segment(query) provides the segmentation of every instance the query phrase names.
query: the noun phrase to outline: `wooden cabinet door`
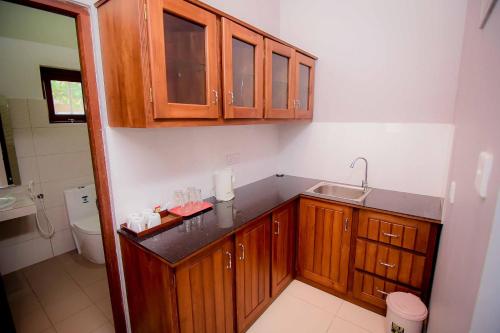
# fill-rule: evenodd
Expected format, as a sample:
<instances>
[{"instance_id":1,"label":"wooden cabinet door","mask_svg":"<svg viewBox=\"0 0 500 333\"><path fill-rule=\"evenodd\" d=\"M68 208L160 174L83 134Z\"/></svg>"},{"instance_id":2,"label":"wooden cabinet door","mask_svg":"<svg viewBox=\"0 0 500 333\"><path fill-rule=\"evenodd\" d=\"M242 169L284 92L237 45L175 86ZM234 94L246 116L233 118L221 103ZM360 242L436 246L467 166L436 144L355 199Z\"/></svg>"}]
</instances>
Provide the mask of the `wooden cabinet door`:
<instances>
[{"instance_id":1,"label":"wooden cabinet door","mask_svg":"<svg viewBox=\"0 0 500 333\"><path fill-rule=\"evenodd\" d=\"M313 107L314 85L314 79L315 63L314 59L308 57L296 51L295 60L295 96L294 100L295 112L295 118L300 119L311 119L313 116Z\"/></svg>"},{"instance_id":2,"label":"wooden cabinet door","mask_svg":"<svg viewBox=\"0 0 500 333\"><path fill-rule=\"evenodd\" d=\"M293 273L294 265L293 265L295 249L295 203L292 203L274 212L272 216L272 229L271 260L271 291L272 297L276 297L282 290L286 288L293 279Z\"/></svg>"},{"instance_id":3,"label":"wooden cabinet door","mask_svg":"<svg viewBox=\"0 0 500 333\"><path fill-rule=\"evenodd\" d=\"M352 208L345 206L308 199L301 199L300 204L300 213L298 237L298 262L299 274L307 279L340 292L347 292L347 286L352 216Z\"/></svg>"},{"instance_id":4,"label":"wooden cabinet door","mask_svg":"<svg viewBox=\"0 0 500 333\"><path fill-rule=\"evenodd\" d=\"M152 88L152 98L154 105L154 119L177 118L219 118L219 105L217 53L217 23L215 15L201 8L182 0L148 0L148 9L150 61Z\"/></svg>"},{"instance_id":5,"label":"wooden cabinet door","mask_svg":"<svg viewBox=\"0 0 500 333\"><path fill-rule=\"evenodd\" d=\"M295 82L294 84L295 75L294 71L295 65L295 50L289 47L275 41L269 39L265 39L265 118L294 118L294 105L293 100L295 92L294 90Z\"/></svg>"},{"instance_id":6,"label":"wooden cabinet door","mask_svg":"<svg viewBox=\"0 0 500 333\"><path fill-rule=\"evenodd\" d=\"M233 244L230 239L184 264L179 267L176 272L177 294L178 309L180 332L221 332L230 333L234 332L233 301Z\"/></svg>"},{"instance_id":7,"label":"wooden cabinet door","mask_svg":"<svg viewBox=\"0 0 500 333\"><path fill-rule=\"evenodd\" d=\"M270 301L270 275L269 271L270 263L270 223L269 216L264 217L236 234L235 252L236 256L236 290L237 320L238 332L243 332L257 319L264 310Z\"/></svg>"},{"instance_id":8,"label":"wooden cabinet door","mask_svg":"<svg viewBox=\"0 0 500 333\"><path fill-rule=\"evenodd\" d=\"M264 42L262 36L244 27L225 18L222 18L222 48L223 80L224 102L224 118L263 118L263 54Z\"/></svg>"}]
</instances>

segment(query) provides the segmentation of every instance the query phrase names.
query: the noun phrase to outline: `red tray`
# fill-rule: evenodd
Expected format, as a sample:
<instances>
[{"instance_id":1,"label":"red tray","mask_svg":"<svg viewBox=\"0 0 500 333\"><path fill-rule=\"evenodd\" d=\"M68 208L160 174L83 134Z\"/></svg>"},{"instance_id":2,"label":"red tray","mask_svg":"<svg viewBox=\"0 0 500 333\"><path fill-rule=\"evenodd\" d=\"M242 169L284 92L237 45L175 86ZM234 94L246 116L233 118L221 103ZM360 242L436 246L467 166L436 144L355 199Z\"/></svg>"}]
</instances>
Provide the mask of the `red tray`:
<instances>
[{"instance_id":1,"label":"red tray","mask_svg":"<svg viewBox=\"0 0 500 333\"><path fill-rule=\"evenodd\" d=\"M188 217L191 216L208 209L213 208L213 204L208 202L202 202L200 207L197 207L195 210L194 208L188 211L187 211L179 206L178 206L168 210L174 214L184 217Z\"/></svg>"}]
</instances>

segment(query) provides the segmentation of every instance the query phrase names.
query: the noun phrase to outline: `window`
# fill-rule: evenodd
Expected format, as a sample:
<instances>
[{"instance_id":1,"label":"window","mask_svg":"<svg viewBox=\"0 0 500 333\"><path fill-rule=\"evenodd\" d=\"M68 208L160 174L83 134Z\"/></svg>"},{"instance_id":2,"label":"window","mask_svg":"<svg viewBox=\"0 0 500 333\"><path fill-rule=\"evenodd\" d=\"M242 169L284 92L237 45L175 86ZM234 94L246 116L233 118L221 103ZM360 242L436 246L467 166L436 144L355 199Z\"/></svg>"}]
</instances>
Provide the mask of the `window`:
<instances>
[{"instance_id":1,"label":"window","mask_svg":"<svg viewBox=\"0 0 500 333\"><path fill-rule=\"evenodd\" d=\"M81 75L80 71L62 69L46 67L41 66L40 69L43 92L47 102L50 123L63 123L86 122L84 107L84 101L82 87Z\"/></svg>"}]
</instances>

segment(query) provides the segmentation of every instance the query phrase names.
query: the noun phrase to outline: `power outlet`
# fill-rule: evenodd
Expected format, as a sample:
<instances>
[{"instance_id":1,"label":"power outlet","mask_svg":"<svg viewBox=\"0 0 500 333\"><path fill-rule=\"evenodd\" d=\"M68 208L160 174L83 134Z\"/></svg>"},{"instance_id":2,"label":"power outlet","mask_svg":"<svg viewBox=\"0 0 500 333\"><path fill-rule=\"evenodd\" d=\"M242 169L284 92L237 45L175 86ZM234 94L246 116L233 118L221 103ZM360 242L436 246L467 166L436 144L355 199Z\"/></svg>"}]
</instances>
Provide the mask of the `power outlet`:
<instances>
[{"instance_id":1,"label":"power outlet","mask_svg":"<svg viewBox=\"0 0 500 333\"><path fill-rule=\"evenodd\" d=\"M226 164L229 166L234 165L240 163L240 153L227 153L226 156Z\"/></svg>"}]
</instances>

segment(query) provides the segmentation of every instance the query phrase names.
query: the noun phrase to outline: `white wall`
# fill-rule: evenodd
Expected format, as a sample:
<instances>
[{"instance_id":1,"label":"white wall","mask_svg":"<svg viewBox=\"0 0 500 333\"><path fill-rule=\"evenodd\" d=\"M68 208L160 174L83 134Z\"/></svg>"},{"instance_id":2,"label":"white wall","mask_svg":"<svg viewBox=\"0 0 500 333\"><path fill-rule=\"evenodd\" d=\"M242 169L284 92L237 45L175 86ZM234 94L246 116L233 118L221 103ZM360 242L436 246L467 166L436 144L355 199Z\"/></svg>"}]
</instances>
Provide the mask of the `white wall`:
<instances>
[{"instance_id":1,"label":"white wall","mask_svg":"<svg viewBox=\"0 0 500 333\"><path fill-rule=\"evenodd\" d=\"M370 161L369 184L377 187L434 196L444 196L453 130L452 122L462 42L466 0L447 0L443 1L421 0L402 1L390 0L379 2L364 0L343 1L339 0L296 1L280 0L280 37L319 56L316 69L314 123L310 128L280 126L280 165L283 172L341 181L359 183L361 178L361 165L353 174L347 166L355 156L366 155ZM308 156L304 161L300 156Z\"/></svg>"},{"instance_id":2,"label":"white wall","mask_svg":"<svg viewBox=\"0 0 500 333\"><path fill-rule=\"evenodd\" d=\"M434 196L442 196L446 186L446 178L453 135L453 126L444 124L406 123L336 123L314 122L309 125L284 126L280 128L280 171L287 174L303 176L359 185L364 177L364 163L358 163L353 170L349 166L350 162L358 156L365 156L369 160L368 186ZM434 144L427 144L430 137Z\"/></svg>"},{"instance_id":3,"label":"white wall","mask_svg":"<svg viewBox=\"0 0 500 333\"><path fill-rule=\"evenodd\" d=\"M126 214L173 200L172 195L174 190L194 186L201 188L204 197L213 196L213 171L227 165L226 153L239 153L239 163L233 165L237 187L274 174L277 170L278 134L274 125L261 125L259 126L240 126L152 129L108 129L107 133L109 157L109 165L115 206L116 222L122 224Z\"/></svg>"},{"instance_id":4,"label":"white wall","mask_svg":"<svg viewBox=\"0 0 500 333\"><path fill-rule=\"evenodd\" d=\"M49 124L46 101L42 99L42 93L39 66L44 65L74 69L79 69L78 51L70 48L0 37L0 72L5 75L0 76L0 94L7 97L22 184L24 188L31 180L35 182L37 193L44 193L48 217L57 231L51 241L41 238L35 226L34 215L0 223L0 273L5 274L68 251L75 248L63 199L63 190L69 188L93 183L93 178L87 128L86 124ZM1 194L7 190L0 190Z\"/></svg>"}]
</instances>

